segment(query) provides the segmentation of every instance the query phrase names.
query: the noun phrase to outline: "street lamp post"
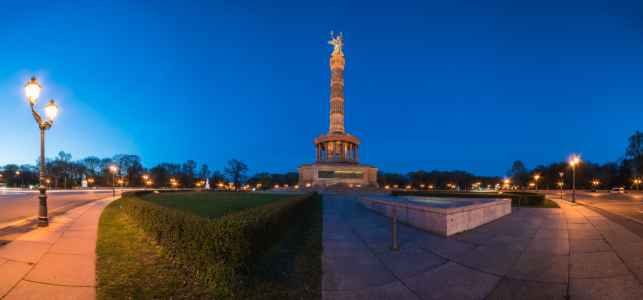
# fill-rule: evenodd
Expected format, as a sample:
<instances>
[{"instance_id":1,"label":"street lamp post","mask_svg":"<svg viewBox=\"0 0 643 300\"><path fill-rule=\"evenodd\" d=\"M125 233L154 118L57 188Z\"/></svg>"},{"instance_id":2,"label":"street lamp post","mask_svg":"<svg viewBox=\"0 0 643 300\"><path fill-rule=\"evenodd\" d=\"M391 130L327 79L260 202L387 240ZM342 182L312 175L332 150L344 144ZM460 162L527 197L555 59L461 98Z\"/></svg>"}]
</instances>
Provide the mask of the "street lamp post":
<instances>
[{"instance_id":1,"label":"street lamp post","mask_svg":"<svg viewBox=\"0 0 643 300\"><path fill-rule=\"evenodd\" d=\"M561 182L563 181L559 182L560 190L560 199L562 199L562 190L563 182Z\"/></svg>"},{"instance_id":2,"label":"street lamp post","mask_svg":"<svg viewBox=\"0 0 643 300\"><path fill-rule=\"evenodd\" d=\"M575 167L578 162L578 158L576 156L570 163L573 169L573 188L572 199L572 203L576 203L575 194Z\"/></svg>"},{"instance_id":3,"label":"street lamp post","mask_svg":"<svg viewBox=\"0 0 643 300\"><path fill-rule=\"evenodd\" d=\"M114 167L112 164L111 168L113 172L113 196L115 196L115 173L117 169L115 165Z\"/></svg>"},{"instance_id":4,"label":"street lamp post","mask_svg":"<svg viewBox=\"0 0 643 300\"><path fill-rule=\"evenodd\" d=\"M24 179L22 174L18 171L16 171L16 174L21 176L21 189L25 188L24 187Z\"/></svg>"},{"instance_id":5,"label":"street lamp post","mask_svg":"<svg viewBox=\"0 0 643 300\"><path fill-rule=\"evenodd\" d=\"M146 175L143 176L145 185L144 191L145 190L147 189L147 180L148 176Z\"/></svg>"},{"instance_id":6,"label":"street lamp post","mask_svg":"<svg viewBox=\"0 0 643 300\"><path fill-rule=\"evenodd\" d=\"M57 113L58 107L55 105L53 99L45 108L46 113L49 120L43 122L41 117L33 108L38 98L41 87L33 76L31 80L25 86L26 91L32 110L32 114L38 125L41 132L41 145L40 166L39 189L40 193L39 200L38 227L48 227L47 206L47 200L44 169L45 168L44 147L44 131L50 129Z\"/></svg>"},{"instance_id":7,"label":"street lamp post","mask_svg":"<svg viewBox=\"0 0 643 300\"><path fill-rule=\"evenodd\" d=\"M538 189L537 184L539 177L539 175L536 175L535 178L536 192L537 193L538 193Z\"/></svg>"}]
</instances>

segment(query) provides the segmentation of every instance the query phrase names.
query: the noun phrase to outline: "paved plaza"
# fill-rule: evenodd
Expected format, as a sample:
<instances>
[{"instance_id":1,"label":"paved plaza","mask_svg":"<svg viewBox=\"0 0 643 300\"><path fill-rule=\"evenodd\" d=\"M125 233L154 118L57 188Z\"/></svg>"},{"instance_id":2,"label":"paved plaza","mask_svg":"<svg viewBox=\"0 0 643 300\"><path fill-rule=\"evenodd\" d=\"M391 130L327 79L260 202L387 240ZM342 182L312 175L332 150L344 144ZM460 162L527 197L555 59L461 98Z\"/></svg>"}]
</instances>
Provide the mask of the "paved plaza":
<instances>
[{"instance_id":1,"label":"paved plaza","mask_svg":"<svg viewBox=\"0 0 643 300\"><path fill-rule=\"evenodd\" d=\"M538 208L512 208L511 214L469 231L446 238L429 233L401 223L397 223L399 251L391 252L393 224L391 219L357 205L355 196L324 195L323 200L323 273L322 287L324 299L563 299L568 295L573 299L643 299L643 239L597 213L566 201L558 201L560 209Z\"/></svg>"},{"instance_id":2,"label":"paved plaza","mask_svg":"<svg viewBox=\"0 0 643 300\"><path fill-rule=\"evenodd\" d=\"M23 235L16 240L0 248L0 299L4 300L17 299L96 299L95 289L96 279L95 267L96 259L95 251L99 218L105 207L121 196L116 196L93 202L70 210L64 214L50 218L50 227L38 228Z\"/></svg>"}]
</instances>

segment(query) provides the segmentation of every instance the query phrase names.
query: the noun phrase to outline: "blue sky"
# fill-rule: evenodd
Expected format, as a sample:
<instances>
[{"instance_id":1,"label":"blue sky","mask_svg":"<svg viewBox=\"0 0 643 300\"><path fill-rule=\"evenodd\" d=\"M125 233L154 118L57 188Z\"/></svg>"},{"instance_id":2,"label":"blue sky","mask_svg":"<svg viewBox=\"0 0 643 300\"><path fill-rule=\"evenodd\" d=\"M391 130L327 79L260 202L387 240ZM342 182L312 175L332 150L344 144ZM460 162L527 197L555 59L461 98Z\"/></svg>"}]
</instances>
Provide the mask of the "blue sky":
<instances>
[{"instance_id":1,"label":"blue sky","mask_svg":"<svg viewBox=\"0 0 643 300\"><path fill-rule=\"evenodd\" d=\"M330 84L330 31L342 31L345 42L345 131L361 138L360 163L378 166L383 172L406 172L418 170L466 170L477 175L503 175L513 160L520 159L529 167L566 159L572 152L597 163L613 160L624 153L628 137L641 127L643 107L643 3L634 1L441 1L254 1L119 1L7 2L0 5L0 165L33 163L39 154L39 134L22 87L34 75L43 87L36 109L41 113L50 98L61 108L51 130L46 133L46 156L53 157L60 150L72 153L74 160L90 156L106 157L121 153L140 155L147 168L162 162L185 162L188 158L220 170L231 157L245 160L251 172L294 172L299 165L315 162L314 137L328 132Z\"/></svg>"}]
</instances>

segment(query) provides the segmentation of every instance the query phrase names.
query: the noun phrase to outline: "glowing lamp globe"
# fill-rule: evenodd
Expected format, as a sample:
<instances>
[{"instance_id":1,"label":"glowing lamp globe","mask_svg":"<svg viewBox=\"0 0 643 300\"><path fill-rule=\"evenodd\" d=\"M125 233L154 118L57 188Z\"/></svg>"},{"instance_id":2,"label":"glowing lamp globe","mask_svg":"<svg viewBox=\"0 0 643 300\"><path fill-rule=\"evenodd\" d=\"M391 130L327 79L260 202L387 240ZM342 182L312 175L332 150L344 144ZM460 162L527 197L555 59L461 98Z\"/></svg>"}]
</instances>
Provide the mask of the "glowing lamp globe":
<instances>
[{"instance_id":1,"label":"glowing lamp globe","mask_svg":"<svg viewBox=\"0 0 643 300\"><path fill-rule=\"evenodd\" d=\"M45 109L47 115L50 121L53 122L56 116L58 108L57 105L55 105L53 100L51 100L49 105L46 106Z\"/></svg>"},{"instance_id":2,"label":"glowing lamp globe","mask_svg":"<svg viewBox=\"0 0 643 300\"><path fill-rule=\"evenodd\" d=\"M36 103L37 98L38 98L41 87L36 80L35 77L32 77L31 81L26 84L25 87L28 99L29 99L32 106Z\"/></svg>"}]
</instances>

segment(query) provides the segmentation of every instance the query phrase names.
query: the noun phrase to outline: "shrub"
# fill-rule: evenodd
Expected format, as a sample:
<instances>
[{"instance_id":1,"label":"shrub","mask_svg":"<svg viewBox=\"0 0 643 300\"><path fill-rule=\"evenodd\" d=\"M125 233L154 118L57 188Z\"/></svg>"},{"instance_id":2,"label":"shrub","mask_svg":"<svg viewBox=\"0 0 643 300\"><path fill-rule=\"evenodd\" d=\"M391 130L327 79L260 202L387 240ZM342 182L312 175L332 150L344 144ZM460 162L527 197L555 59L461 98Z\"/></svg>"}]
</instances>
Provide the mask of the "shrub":
<instances>
[{"instance_id":1,"label":"shrub","mask_svg":"<svg viewBox=\"0 0 643 300\"><path fill-rule=\"evenodd\" d=\"M518 204L519 197L523 197L520 201L521 205L545 205L545 195L536 193L526 192L511 192L495 193L463 192L433 191L391 191L394 196L406 195L413 196L445 197L468 198L511 198L513 204Z\"/></svg>"},{"instance_id":2,"label":"shrub","mask_svg":"<svg viewBox=\"0 0 643 300\"><path fill-rule=\"evenodd\" d=\"M168 208L158 204L143 200L139 196L150 192L130 192L123 195L123 208L126 214L138 224L153 239L179 258L181 262L191 269L209 284L209 291L215 293L226 293L241 280L242 273L253 259L258 256L267 245L279 237L296 217L316 196L316 192L296 196L213 219L206 218Z\"/></svg>"}]
</instances>

